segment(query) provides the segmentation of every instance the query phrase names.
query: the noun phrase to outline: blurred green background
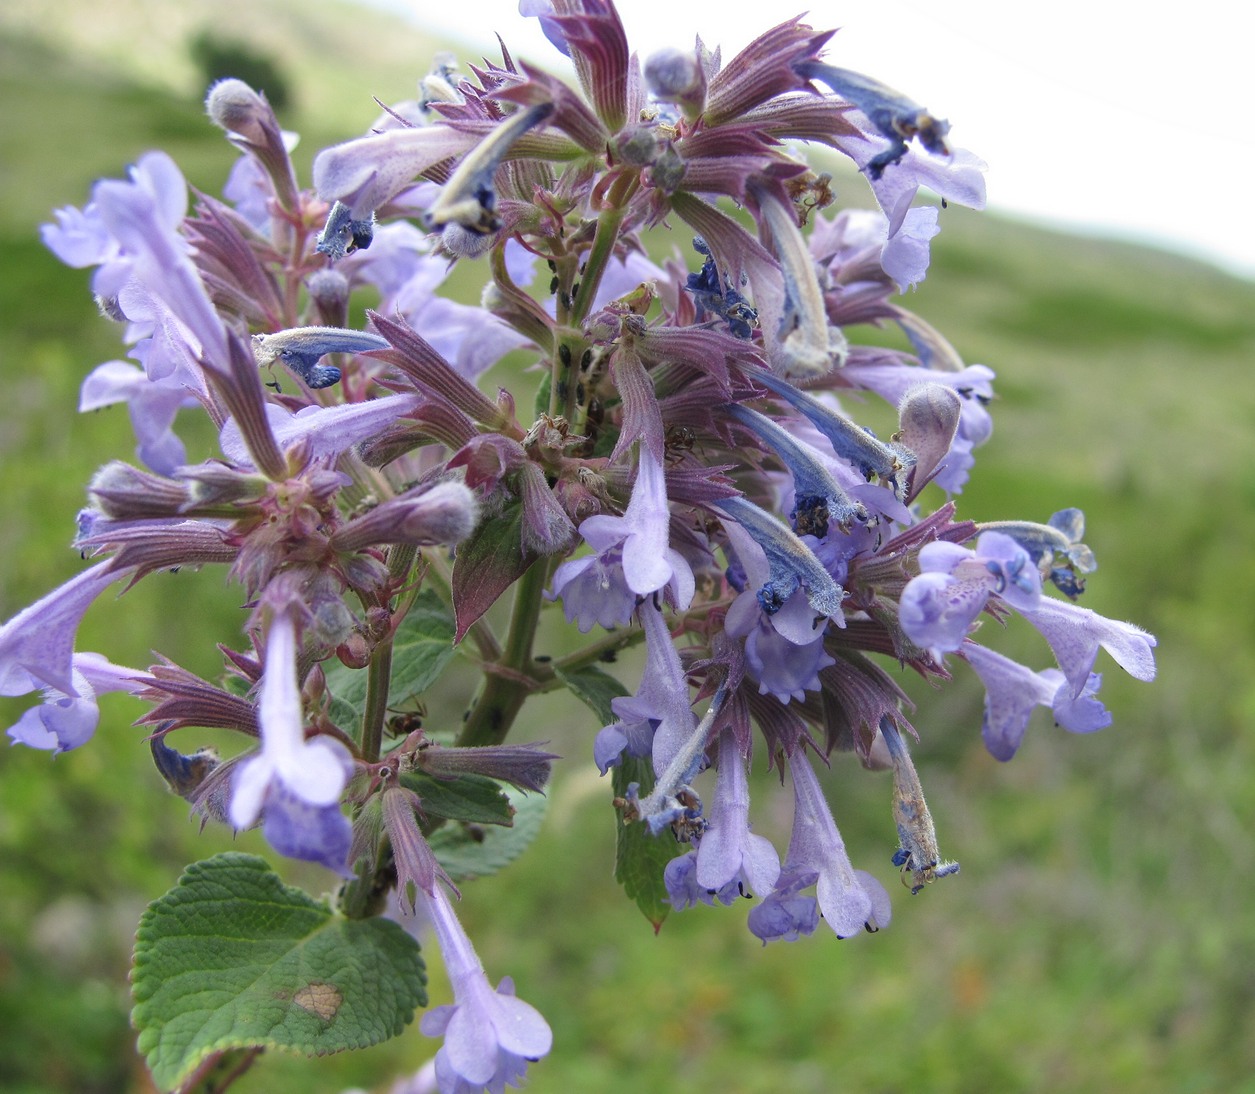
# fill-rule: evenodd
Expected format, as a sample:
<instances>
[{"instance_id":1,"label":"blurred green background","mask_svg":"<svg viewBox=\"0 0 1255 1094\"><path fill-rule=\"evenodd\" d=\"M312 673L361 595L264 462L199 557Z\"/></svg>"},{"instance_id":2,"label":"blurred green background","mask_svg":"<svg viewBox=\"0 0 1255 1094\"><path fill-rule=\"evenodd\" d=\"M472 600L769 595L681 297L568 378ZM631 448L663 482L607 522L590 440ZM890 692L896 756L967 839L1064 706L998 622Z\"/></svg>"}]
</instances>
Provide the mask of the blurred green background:
<instances>
[{"instance_id":1,"label":"blurred green background","mask_svg":"<svg viewBox=\"0 0 1255 1094\"><path fill-rule=\"evenodd\" d=\"M554 1026L555 1051L529 1074L530 1091L1255 1091L1255 840L1255 640L1255 445L1255 286L1165 253L1055 234L951 208L925 285L908 300L971 360L997 369L996 429L959 504L961 517L1042 519L1063 506L1083 507L1099 563L1084 603L1158 635L1159 680L1141 686L1100 658L1113 728L1091 737L1068 737L1039 712L1017 759L1003 766L986 756L979 739L981 691L962 665L944 693L912 686L923 740L915 752L946 856L961 860L964 872L912 899L897 886L888 781L838 757L824 782L854 860L889 885L896 906L892 929L841 944L822 928L811 940L761 949L744 927L745 908L691 910L670 918L657 938L612 881L613 815L589 759L595 724L574 704L536 705L517 739L549 738L573 762L559 766L545 835L508 873L465 886L461 912L492 978L508 974ZM216 194L235 155L202 116L195 44L212 9L216 43L248 47L287 86L285 124L302 132L300 166L322 145L364 131L384 102L409 96L438 44L362 10L275 0L170 7L157 26L133 0L87 15L82 4L48 1L0 15L0 596L5 619L82 567L68 544L87 480L100 462L133 454L124 410L75 414L82 375L121 352L116 332L94 314L85 273L64 269L38 243L37 226L57 204L82 204L94 177L118 174L145 149L167 148L195 187ZM153 771L131 699L111 696L92 744L57 758L20 748L0 752L0 1090L21 1094L148 1091L128 1024L127 972L133 928L145 904L172 886L185 862L234 846L271 856L257 834L199 833ZM241 594L216 572L159 574L89 613L79 645L140 666L158 649L198 673L219 671L214 643L238 636ZM355 1084L378 1090L436 1047L415 1030L370 1052L314 1062L272 1055L236 1086L240 1092L335 1092ZM785 837L790 797L760 777L754 814L758 830ZM1040 667L1049 657L1036 632L1013 624L995 645ZM279 864L286 876L319 893L331 878ZM0 723L10 725L26 703L2 701ZM177 742L187 750L214 739L191 730ZM209 453L213 438L192 433L192 449ZM639 669L625 659L622 678L634 688ZM433 1001L447 991L435 969Z\"/></svg>"}]
</instances>

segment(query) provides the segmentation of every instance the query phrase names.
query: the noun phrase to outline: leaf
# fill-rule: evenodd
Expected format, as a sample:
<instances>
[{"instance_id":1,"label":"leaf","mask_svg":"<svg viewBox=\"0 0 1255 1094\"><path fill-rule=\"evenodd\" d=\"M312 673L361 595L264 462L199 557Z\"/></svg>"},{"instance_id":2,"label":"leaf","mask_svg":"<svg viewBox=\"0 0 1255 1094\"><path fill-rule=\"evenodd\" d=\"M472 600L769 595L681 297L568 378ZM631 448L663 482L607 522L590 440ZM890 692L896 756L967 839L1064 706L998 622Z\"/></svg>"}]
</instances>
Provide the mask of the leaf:
<instances>
[{"instance_id":1,"label":"leaf","mask_svg":"<svg viewBox=\"0 0 1255 1094\"><path fill-rule=\"evenodd\" d=\"M429 837L429 843L438 860L455 882L494 874L520 856L538 834L549 800L542 795L528 794L513 788L505 788L515 813L512 826L486 828L461 824L442 827Z\"/></svg>"},{"instance_id":2,"label":"leaf","mask_svg":"<svg viewBox=\"0 0 1255 1094\"><path fill-rule=\"evenodd\" d=\"M419 695L434 683L457 652L454 641L454 622L448 608L432 590L424 590L419 593L393 638L392 669L389 690L389 706L397 707ZM365 669L353 669L334 661L325 667L328 690L333 696L329 715L339 727L356 736L365 708L368 674Z\"/></svg>"},{"instance_id":3,"label":"leaf","mask_svg":"<svg viewBox=\"0 0 1255 1094\"><path fill-rule=\"evenodd\" d=\"M651 835L646 823L619 824L616 843L615 879L622 885L627 896L633 900L657 932L671 911L664 880L665 867L676 854L674 842L664 835ZM639 783L638 793L642 799L653 789L655 778L650 761L646 758L625 756L612 770L613 788L616 797L625 797L629 783Z\"/></svg>"},{"instance_id":4,"label":"leaf","mask_svg":"<svg viewBox=\"0 0 1255 1094\"><path fill-rule=\"evenodd\" d=\"M470 537L458 546L451 579L456 625L455 641L460 642L469 629L500 596L503 592L529 569L539 556L522 549L522 505L514 505L498 516L483 521Z\"/></svg>"},{"instance_id":5,"label":"leaf","mask_svg":"<svg viewBox=\"0 0 1255 1094\"><path fill-rule=\"evenodd\" d=\"M399 778L402 784L419 795L424 813L431 817L442 817L456 821L509 827L513 822L514 812L510 801L501 784L485 776L468 774L452 779L440 779L422 772L405 773Z\"/></svg>"},{"instance_id":6,"label":"leaf","mask_svg":"<svg viewBox=\"0 0 1255 1094\"><path fill-rule=\"evenodd\" d=\"M139 1047L160 1090L176 1088L206 1058L227 1049L261 1046L319 1055L374 1045L400 1033L411 1020L416 1006L426 1006L426 974L417 943L391 920L347 920L298 889L285 886L262 858L231 851L189 866L174 888L151 904L142 917L137 934L132 980L135 1002L131 1020L139 1031Z\"/></svg>"},{"instance_id":7,"label":"leaf","mask_svg":"<svg viewBox=\"0 0 1255 1094\"><path fill-rule=\"evenodd\" d=\"M394 639L393 665L389 697L390 705L397 706L423 693L435 682L456 653L454 620L446 604L431 590L423 590L418 596L405 617Z\"/></svg>"},{"instance_id":8,"label":"leaf","mask_svg":"<svg viewBox=\"0 0 1255 1094\"><path fill-rule=\"evenodd\" d=\"M603 727L619 721L611 707L611 699L630 694L617 678L595 666L589 666L573 672L565 672L555 668L555 674L574 695L594 711Z\"/></svg>"}]
</instances>

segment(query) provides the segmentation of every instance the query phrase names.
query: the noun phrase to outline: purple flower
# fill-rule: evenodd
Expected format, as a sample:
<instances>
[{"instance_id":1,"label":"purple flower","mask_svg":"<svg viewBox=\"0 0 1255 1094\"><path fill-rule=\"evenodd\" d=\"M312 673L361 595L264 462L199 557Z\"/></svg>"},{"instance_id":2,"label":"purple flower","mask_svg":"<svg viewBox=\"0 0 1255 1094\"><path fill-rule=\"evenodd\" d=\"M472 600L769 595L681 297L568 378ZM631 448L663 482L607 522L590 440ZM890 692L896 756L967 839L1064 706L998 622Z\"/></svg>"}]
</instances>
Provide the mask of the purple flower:
<instances>
[{"instance_id":1,"label":"purple flower","mask_svg":"<svg viewBox=\"0 0 1255 1094\"><path fill-rule=\"evenodd\" d=\"M799 588L772 614L764 610L756 593L769 581L770 571L764 550L738 525L730 521L724 528L745 571L746 587L729 608L725 621L725 630L732 637L744 638L747 667L758 682L760 694L771 694L785 704L791 699L804 700L806 690L819 690L818 671L835 663L824 651L823 642L827 619L818 620L803 591Z\"/></svg>"},{"instance_id":2,"label":"purple flower","mask_svg":"<svg viewBox=\"0 0 1255 1094\"><path fill-rule=\"evenodd\" d=\"M1062 601L1043 597L1035 607L1020 609L1021 613L1047 639L1066 678L1073 698L1079 698L1089 683L1098 648L1106 649L1119 666L1135 679L1145 682L1153 681L1156 673L1153 650L1157 643L1154 636L1129 623L1110 620L1090 610Z\"/></svg>"},{"instance_id":3,"label":"purple flower","mask_svg":"<svg viewBox=\"0 0 1255 1094\"><path fill-rule=\"evenodd\" d=\"M991 596L997 596L1024 614L1041 600L1039 571L1026 550L1007 535L988 531L980 536L974 551L946 541L929 542L919 552L920 575L909 581L901 596L899 620L906 635L919 646L943 652L958 650L970 627Z\"/></svg>"},{"instance_id":4,"label":"purple flower","mask_svg":"<svg viewBox=\"0 0 1255 1094\"><path fill-rule=\"evenodd\" d=\"M634 756L652 755L656 772L661 773L693 731L694 721L685 674L660 609L648 599L640 605L639 615L646 637L647 661L636 696L612 698L611 706L620 721L604 728L598 735L594 745L594 757L602 774L618 761L624 750Z\"/></svg>"},{"instance_id":5,"label":"purple flower","mask_svg":"<svg viewBox=\"0 0 1255 1094\"><path fill-rule=\"evenodd\" d=\"M92 285L102 298L116 297L127 281L133 278L164 305L182 324L197 356L218 368L226 368L226 332L191 258L189 244L178 232L186 206L186 184L173 161L162 153L152 153L142 158L128 181L106 180L97 183L92 193L99 217L118 244L118 255L100 267Z\"/></svg>"},{"instance_id":6,"label":"purple flower","mask_svg":"<svg viewBox=\"0 0 1255 1094\"><path fill-rule=\"evenodd\" d=\"M751 909L747 919L747 925L752 933L766 944L770 941L795 941L803 935L811 935L819 924L819 911L817 899L811 895L803 895L801 891L816 883L819 875L814 871L790 871L780 873L775 890Z\"/></svg>"},{"instance_id":7,"label":"purple flower","mask_svg":"<svg viewBox=\"0 0 1255 1094\"><path fill-rule=\"evenodd\" d=\"M405 189L421 174L442 161L464 153L478 143L477 136L441 126L395 128L339 144L321 151L314 159L313 180L319 195L324 201L342 203L352 224L370 223L375 210ZM324 239L329 248L332 241Z\"/></svg>"},{"instance_id":8,"label":"purple flower","mask_svg":"<svg viewBox=\"0 0 1255 1094\"><path fill-rule=\"evenodd\" d=\"M84 744L94 733L99 721L99 711L96 700L100 694L117 691L136 692L152 679L147 673L113 664L98 653L75 653L72 659L73 692L67 693L53 687L44 687L44 703L27 711L7 732L13 741L33 748L50 750L60 753Z\"/></svg>"},{"instance_id":9,"label":"purple flower","mask_svg":"<svg viewBox=\"0 0 1255 1094\"><path fill-rule=\"evenodd\" d=\"M716 900L725 906L729 906L742 896L739 878L734 876L718 887L708 887L699 882L697 876L697 851L691 851L670 860L664 870L664 884L668 893L668 901L677 912L702 903L713 906Z\"/></svg>"},{"instance_id":10,"label":"purple flower","mask_svg":"<svg viewBox=\"0 0 1255 1094\"><path fill-rule=\"evenodd\" d=\"M584 519L578 530L595 554L563 563L554 573L551 597L561 596L567 621L577 621L580 631L587 632L596 622L608 627L628 623L637 598L666 588L672 602L681 610L689 607L695 588L695 578L687 561L669 545L669 510L662 462L642 448L630 502L622 516L598 515Z\"/></svg>"},{"instance_id":11,"label":"purple flower","mask_svg":"<svg viewBox=\"0 0 1255 1094\"><path fill-rule=\"evenodd\" d=\"M1020 746L1033 709L1040 705L1051 709L1057 722L1070 732L1085 733L1103 729L1111 723L1111 715L1095 697L1102 679L1098 674L1089 674L1078 695L1074 697L1064 674L1055 668L1036 672L971 641L965 642L960 652L980 678L986 689L982 734L987 749L994 758L1004 762L1011 759Z\"/></svg>"},{"instance_id":12,"label":"purple flower","mask_svg":"<svg viewBox=\"0 0 1255 1094\"><path fill-rule=\"evenodd\" d=\"M47 685L68 696L77 695L74 680L74 647L77 629L85 611L107 586L127 575L128 569L115 569L110 560L84 571L15 616L0 628L0 695L17 697Z\"/></svg>"},{"instance_id":13,"label":"purple flower","mask_svg":"<svg viewBox=\"0 0 1255 1094\"><path fill-rule=\"evenodd\" d=\"M187 462L185 447L172 428L178 410L194 402L187 387L173 376L154 381L138 366L115 360L98 365L85 379L80 390L79 411L83 412L118 403L126 403L138 443L137 455L147 467L168 476Z\"/></svg>"},{"instance_id":14,"label":"purple flower","mask_svg":"<svg viewBox=\"0 0 1255 1094\"><path fill-rule=\"evenodd\" d=\"M519 0L518 8L519 14L525 17L537 17L547 39L565 56L570 56L570 48L566 41L566 36L561 25L554 16L553 0Z\"/></svg>"},{"instance_id":15,"label":"purple flower","mask_svg":"<svg viewBox=\"0 0 1255 1094\"><path fill-rule=\"evenodd\" d=\"M516 1086L525 1073L528 1064L545 1056L552 1046L552 1033L544 1018L535 1008L515 997L512 979L505 977L494 991L470 941L459 922L444 889L437 883L430 893L420 889L418 896L433 926L455 1000L454 1004L434 1007L423 1016L419 1027L426 1036L445 1038L435 1060L435 1072L441 1094L471 1094L478 1091L501 1092L505 1085Z\"/></svg>"},{"instance_id":16,"label":"purple flower","mask_svg":"<svg viewBox=\"0 0 1255 1094\"><path fill-rule=\"evenodd\" d=\"M751 894L766 894L773 890L780 872L779 856L769 839L751 833L748 819L749 793L745 764L732 732L726 729L720 736L717 755L718 773L709 815L709 826L702 836L696 854L696 882L702 889L719 891L731 886Z\"/></svg>"},{"instance_id":17,"label":"purple flower","mask_svg":"<svg viewBox=\"0 0 1255 1094\"><path fill-rule=\"evenodd\" d=\"M264 410L276 440L282 449L288 449L298 444L307 444L309 459L329 459L382 432L399 418L418 408L424 400L414 394L399 394L357 403L338 404L330 406L310 405L294 414L272 403L266 403ZM234 418L225 423L218 441L225 456L238 466L251 467L253 459Z\"/></svg>"},{"instance_id":18,"label":"purple flower","mask_svg":"<svg viewBox=\"0 0 1255 1094\"><path fill-rule=\"evenodd\" d=\"M799 747L787 760L793 781L795 806L792 834L781 877L792 881L800 872L817 874L816 893L819 909L828 925L841 938L852 936L870 925L875 928L887 926L892 916L888 895L881 884L868 873L854 870L819 783L803 749Z\"/></svg>"},{"instance_id":19,"label":"purple flower","mask_svg":"<svg viewBox=\"0 0 1255 1094\"><path fill-rule=\"evenodd\" d=\"M873 391L892 404L901 405L907 394L922 384L940 384L956 392L960 399L958 429L942 468L933 480L949 493L960 493L974 460L971 454L974 448L985 443L992 434L992 420L986 407L993 396L992 381L995 373L985 365L971 365L956 371L903 364L863 364L851 362L843 374L857 385Z\"/></svg>"},{"instance_id":20,"label":"purple flower","mask_svg":"<svg viewBox=\"0 0 1255 1094\"><path fill-rule=\"evenodd\" d=\"M767 614L777 614L797 591L804 590L806 601L818 616L833 618L840 616L844 591L835 581L808 545L784 525L745 498L737 496L718 500L713 505L727 517L736 522L761 549L768 563L768 580L754 589L759 603Z\"/></svg>"},{"instance_id":21,"label":"purple flower","mask_svg":"<svg viewBox=\"0 0 1255 1094\"><path fill-rule=\"evenodd\" d=\"M296 662L296 628L291 609L274 612L268 632L259 702L261 750L240 764L234 775L230 812L231 823L240 829L249 827L264 813L264 835L281 854L320 863L343 874L351 841L351 825L341 812L338 801L353 767L351 759L341 743L321 737L306 742Z\"/></svg>"}]
</instances>

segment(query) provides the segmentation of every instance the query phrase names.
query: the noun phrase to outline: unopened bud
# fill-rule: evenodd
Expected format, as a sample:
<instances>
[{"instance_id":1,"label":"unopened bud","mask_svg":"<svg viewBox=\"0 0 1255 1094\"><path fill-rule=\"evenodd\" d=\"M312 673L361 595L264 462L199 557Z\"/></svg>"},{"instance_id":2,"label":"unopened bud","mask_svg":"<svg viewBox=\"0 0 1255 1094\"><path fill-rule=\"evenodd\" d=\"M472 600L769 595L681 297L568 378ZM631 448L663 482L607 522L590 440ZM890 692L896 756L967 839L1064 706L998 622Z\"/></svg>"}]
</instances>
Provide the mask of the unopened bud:
<instances>
[{"instance_id":1,"label":"unopened bud","mask_svg":"<svg viewBox=\"0 0 1255 1094\"><path fill-rule=\"evenodd\" d=\"M515 745L464 747L446 747L434 744L413 753L413 764L417 769L437 777L448 778L466 774L476 774L505 781L523 790L541 791L549 780L552 761L561 756L542 750L543 742Z\"/></svg>"},{"instance_id":2,"label":"unopened bud","mask_svg":"<svg viewBox=\"0 0 1255 1094\"><path fill-rule=\"evenodd\" d=\"M952 388L936 383L921 383L909 389L902 398L899 408L900 431L896 439L917 457L910 494L917 495L923 487L940 469L951 449L959 424L962 400Z\"/></svg>"},{"instance_id":3,"label":"unopened bud","mask_svg":"<svg viewBox=\"0 0 1255 1094\"><path fill-rule=\"evenodd\" d=\"M187 489L183 483L144 471L120 461L112 461L96 471L88 490L89 498L102 514L113 520L131 520L155 517L168 517L182 514L189 500Z\"/></svg>"},{"instance_id":4,"label":"unopened bud","mask_svg":"<svg viewBox=\"0 0 1255 1094\"><path fill-rule=\"evenodd\" d=\"M439 483L419 493L389 500L336 531L331 538L331 545L336 551L350 552L381 544L398 543L426 546L439 544L452 545L464 539L473 531L478 519L478 503L473 492L460 482L449 481Z\"/></svg>"},{"instance_id":5,"label":"unopened bud","mask_svg":"<svg viewBox=\"0 0 1255 1094\"><path fill-rule=\"evenodd\" d=\"M704 104L706 89L705 74L694 53L672 48L666 48L650 56L645 64L644 75L651 94L660 101L681 104L687 117L695 117Z\"/></svg>"},{"instance_id":6,"label":"unopened bud","mask_svg":"<svg viewBox=\"0 0 1255 1094\"><path fill-rule=\"evenodd\" d=\"M322 325L334 328L343 328L347 322L349 291L349 284L347 278L337 270L325 268L312 273L307 281L307 288Z\"/></svg>"},{"instance_id":7,"label":"unopened bud","mask_svg":"<svg viewBox=\"0 0 1255 1094\"><path fill-rule=\"evenodd\" d=\"M244 139L250 144L261 145L266 142L266 125L274 120L273 112L264 97L239 78L227 78L214 83L209 90L206 100L206 110L211 120L221 128Z\"/></svg>"}]
</instances>

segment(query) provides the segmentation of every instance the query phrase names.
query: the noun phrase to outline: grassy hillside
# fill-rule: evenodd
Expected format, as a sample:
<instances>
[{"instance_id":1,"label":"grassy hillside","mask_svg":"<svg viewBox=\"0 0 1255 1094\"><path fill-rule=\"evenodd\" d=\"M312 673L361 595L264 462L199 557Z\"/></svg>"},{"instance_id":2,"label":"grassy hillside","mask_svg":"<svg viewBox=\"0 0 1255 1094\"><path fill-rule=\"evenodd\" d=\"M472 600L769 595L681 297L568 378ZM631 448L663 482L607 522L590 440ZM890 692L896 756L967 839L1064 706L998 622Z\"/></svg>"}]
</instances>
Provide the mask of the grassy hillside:
<instances>
[{"instance_id":1,"label":"grassy hillside","mask_svg":"<svg viewBox=\"0 0 1255 1094\"><path fill-rule=\"evenodd\" d=\"M610 879L612 830L604 785L588 772L592 727L581 716L538 712L533 736L553 736L574 762L556 781L548 832L513 870L467 887L461 911L492 975L510 974L555 1027L556 1050L530 1077L529 1091L825 1091L1250 1090L1255 1067L1255 922L1249 912L1255 852L1255 606L1249 548L1255 540L1255 383L1255 286L1156 251L1063 236L952 208L945 213L929 279L910 302L968 357L998 370L995 429L959 511L970 518L1045 517L1062 506L1082 506L1100 566L1086 593L1088 606L1158 634L1160 680L1138 686L1107 664L1103 691L1117 723L1094 737L1067 737L1040 716L1015 762L997 765L979 745L980 693L967 679L943 695L922 695L920 764L947 854L963 860L963 874L914 899L896 893L892 929L839 945L830 936L759 950L738 908L673 915L657 939ZM0 453L0 619L79 569L68 543L87 477L107 457L129 458L133 441L123 413L72 414L83 373L120 352L114 331L95 316L83 273L64 269L40 247L35 229L53 205L84 201L90 182L153 146L171 149L196 187L216 191L234 155L203 119L189 70L169 65L203 12L237 28L258 4L173 5L113 4L72 32L59 12L83 6L43 0L47 21L0 39ZM170 886L185 862L229 846L229 837L183 823L184 805L164 795L131 720L139 705L118 697L92 745L55 760L22 748L0 753L0 1090L32 1094L146 1091L127 1021L126 972L131 934L142 906ZM293 73L305 162L320 143L359 131L376 112L368 94L407 95L432 48L357 8L269 2L256 34ZM228 641L239 627L238 591L210 572L158 576L90 613L81 644L142 664L156 647L199 672L216 671L207 633ZM414 1030L379 1050L333 1061L268 1060L235 1089L248 1093L383 1088L394 1072L419 1065L435 1045ZM857 863L890 881L893 870L875 856L893 840L885 780L839 769L825 780ZM148 12L153 30L141 51L117 27ZM370 64L339 63L356 48L369 18ZM1036 635L1022 626L1006 637L1040 660ZM256 832L234 845L266 853ZM327 878L288 872L317 891ZM23 705L1 703L6 726Z\"/></svg>"}]
</instances>

